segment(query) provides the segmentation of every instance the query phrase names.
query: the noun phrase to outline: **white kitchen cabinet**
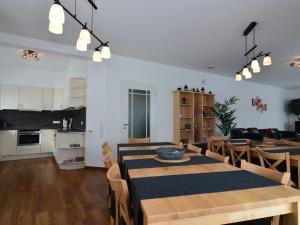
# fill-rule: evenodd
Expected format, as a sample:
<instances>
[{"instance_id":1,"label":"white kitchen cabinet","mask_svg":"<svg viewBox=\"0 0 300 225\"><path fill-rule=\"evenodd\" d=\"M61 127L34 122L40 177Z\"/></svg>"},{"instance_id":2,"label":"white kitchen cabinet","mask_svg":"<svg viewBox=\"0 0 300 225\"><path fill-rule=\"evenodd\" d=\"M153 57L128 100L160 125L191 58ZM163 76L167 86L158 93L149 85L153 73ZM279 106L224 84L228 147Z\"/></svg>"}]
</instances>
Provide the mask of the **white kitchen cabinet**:
<instances>
[{"instance_id":1,"label":"white kitchen cabinet","mask_svg":"<svg viewBox=\"0 0 300 225\"><path fill-rule=\"evenodd\" d=\"M41 130L41 153L53 152L55 146L54 143L54 130Z\"/></svg>"},{"instance_id":2,"label":"white kitchen cabinet","mask_svg":"<svg viewBox=\"0 0 300 225\"><path fill-rule=\"evenodd\" d=\"M53 110L54 96L54 92L53 88L43 88L42 92L43 92L42 96L43 100L41 101L43 101L43 105L42 109L45 110L51 111Z\"/></svg>"},{"instance_id":3,"label":"white kitchen cabinet","mask_svg":"<svg viewBox=\"0 0 300 225\"><path fill-rule=\"evenodd\" d=\"M17 131L15 130L9 130L5 131L2 131L2 156L9 156L16 155L17 153Z\"/></svg>"},{"instance_id":4,"label":"white kitchen cabinet","mask_svg":"<svg viewBox=\"0 0 300 225\"><path fill-rule=\"evenodd\" d=\"M25 110L42 111L43 93L42 88L36 87L26 87L22 86L21 88L20 86L20 110Z\"/></svg>"},{"instance_id":5,"label":"white kitchen cabinet","mask_svg":"<svg viewBox=\"0 0 300 225\"><path fill-rule=\"evenodd\" d=\"M61 88L54 88L54 92L53 105L53 110L62 110L63 108L63 89Z\"/></svg>"},{"instance_id":6,"label":"white kitchen cabinet","mask_svg":"<svg viewBox=\"0 0 300 225\"><path fill-rule=\"evenodd\" d=\"M2 152L3 150L3 134L4 133L0 132L0 160L3 154Z\"/></svg>"},{"instance_id":7,"label":"white kitchen cabinet","mask_svg":"<svg viewBox=\"0 0 300 225\"><path fill-rule=\"evenodd\" d=\"M82 78L76 77L78 78L70 78L66 83L64 89L64 96L63 107L65 108L76 107L74 108L81 107L85 107L86 105L86 101L85 103L86 97L86 78Z\"/></svg>"},{"instance_id":8,"label":"white kitchen cabinet","mask_svg":"<svg viewBox=\"0 0 300 225\"><path fill-rule=\"evenodd\" d=\"M19 90L19 86L7 85L2 85L1 88L1 109L19 109L19 97L20 95Z\"/></svg>"}]
</instances>

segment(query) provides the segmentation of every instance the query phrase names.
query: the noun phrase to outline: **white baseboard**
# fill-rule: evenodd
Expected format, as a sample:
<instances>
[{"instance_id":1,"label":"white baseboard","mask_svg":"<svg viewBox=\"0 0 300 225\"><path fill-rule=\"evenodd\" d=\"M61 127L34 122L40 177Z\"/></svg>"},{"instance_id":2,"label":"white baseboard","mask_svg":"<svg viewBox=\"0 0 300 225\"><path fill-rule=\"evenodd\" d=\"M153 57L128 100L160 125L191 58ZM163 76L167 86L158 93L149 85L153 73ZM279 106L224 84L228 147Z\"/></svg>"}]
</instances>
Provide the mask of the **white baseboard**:
<instances>
[{"instance_id":1,"label":"white baseboard","mask_svg":"<svg viewBox=\"0 0 300 225\"><path fill-rule=\"evenodd\" d=\"M17 160L30 159L39 158L52 157L53 155L53 153L40 153L36 154L30 154L22 155L8 156L4 156L0 157L0 161L8 161Z\"/></svg>"}]
</instances>

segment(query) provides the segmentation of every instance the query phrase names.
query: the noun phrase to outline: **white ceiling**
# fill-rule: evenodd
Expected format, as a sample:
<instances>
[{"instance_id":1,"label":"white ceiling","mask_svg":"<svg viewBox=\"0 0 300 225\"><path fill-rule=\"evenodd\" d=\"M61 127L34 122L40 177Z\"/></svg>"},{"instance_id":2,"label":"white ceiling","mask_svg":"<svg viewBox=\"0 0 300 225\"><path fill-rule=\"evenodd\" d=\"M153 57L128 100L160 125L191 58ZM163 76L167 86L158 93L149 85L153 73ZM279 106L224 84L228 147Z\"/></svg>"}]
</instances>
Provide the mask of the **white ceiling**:
<instances>
[{"instance_id":1,"label":"white ceiling","mask_svg":"<svg viewBox=\"0 0 300 225\"><path fill-rule=\"evenodd\" d=\"M290 68L288 64L293 57L300 56L300 0L245 0L241 1L233 0L142 0L95 0L100 9L96 12L94 28L99 37L110 41L111 48L113 53L125 56L143 59L160 63L197 70L206 71L234 78L234 74L245 62L243 56L244 40L242 32L252 20L259 22L256 32L259 50L272 51L273 65L269 67L264 67L262 72L250 81L288 88L300 87L300 69ZM51 34L48 30L48 15L52 0L28 0L24 1L16 0L2 0L0 4L0 32L8 33L66 44L75 45L80 27L67 15L64 28L64 34L60 36ZM91 9L86 0L77 0L78 10L78 16L83 20L90 21L90 15ZM60 1L72 11L74 1L66 0ZM215 69L210 71L206 68L211 65L215 65ZM94 40L93 48L97 45Z\"/></svg>"}]
</instances>

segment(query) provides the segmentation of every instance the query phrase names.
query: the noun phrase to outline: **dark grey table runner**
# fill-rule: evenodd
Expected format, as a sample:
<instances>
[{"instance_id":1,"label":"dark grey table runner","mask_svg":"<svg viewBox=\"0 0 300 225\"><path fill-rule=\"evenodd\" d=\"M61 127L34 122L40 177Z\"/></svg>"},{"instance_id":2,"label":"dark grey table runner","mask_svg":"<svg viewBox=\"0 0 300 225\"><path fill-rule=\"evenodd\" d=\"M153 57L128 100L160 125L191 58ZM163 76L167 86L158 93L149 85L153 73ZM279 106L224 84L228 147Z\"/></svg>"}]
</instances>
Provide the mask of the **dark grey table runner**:
<instances>
[{"instance_id":1,"label":"dark grey table runner","mask_svg":"<svg viewBox=\"0 0 300 225\"><path fill-rule=\"evenodd\" d=\"M217 163L221 163L221 162L203 155L201 156L192 156L190 160L186 162L176 163L167 163L158 161L154 159L147 159L129 160L125 160L122 164L122 173L123 179L127 180L128 176L128 170L133 169L151 168L162 167L182 166L190 165L205 164Z\"/></svg>"},{"instance_id":2,"label":"dark grey table runner","mask_svg":"<svg viewBox=\"0 0 300 225\"><path fill-rule=\"evenodd\" d=\"M241 170L241 171L216 172L208 173L190 174L169 176L138 178L131 180L131 195L133 206L134 225L143 225L143 217L139 202L144 199L154 199L159 198L179 196L199 194L219 192L238 190L274 186L281 185L281 184L256 175L246 171Z\"/></svg>"}]
</instances>

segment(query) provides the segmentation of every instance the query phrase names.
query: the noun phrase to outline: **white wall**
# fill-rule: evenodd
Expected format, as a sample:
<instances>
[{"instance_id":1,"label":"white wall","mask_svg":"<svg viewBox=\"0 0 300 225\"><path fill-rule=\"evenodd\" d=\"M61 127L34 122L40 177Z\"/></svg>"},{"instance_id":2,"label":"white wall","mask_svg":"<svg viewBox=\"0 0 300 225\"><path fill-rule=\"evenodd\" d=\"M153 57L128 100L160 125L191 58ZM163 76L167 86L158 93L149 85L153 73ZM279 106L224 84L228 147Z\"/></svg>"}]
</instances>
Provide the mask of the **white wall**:
<instances>
[{"instance_id":1,"label":"white wall","mask_svg":"<svg viewBox=\"0 0 300 225\"><path fill-rule=\"evenodd\" d=\"M256 127L261 128L270 127L285 128L287 124L287 118L284 109L284 104L288 96L287 91L279 88L248 82L235 82L233 79L206 73L163 65L130 58L113 55L112 59L99 64L92 63L90 58L79 58L76 56L67 56L60 53L53 53L53 49L51 43L41 42L45 53L44 60L36 64L19 61L17 54L13 54L9 60L1 60L2 56L0 50L0 83L4 83L49 86L62 86L67 77L74 76L82 76L87 77L88 81L87 86L87 120L86 149L86 162L88 166L98 166L102 165L100 143L104 140L108 140L114 148L120 140L121 118L122 109L120 107L120 90L122 81L131 81L151 84L155 86L157 91L157 110L156 114L157 122L156 131L157 137L157 141L168 141L172 140L172 120L173 115L172 110L172 91L186 84L190 87L202 88L202 79L206 80L205 89L216 94L216 98L221 101L234 95L238 96L240 100L236 106L237 112L237 121L239 127ZM268 106L268 111L263 113L257 112L255 108L251 106L251 99L257 96L261 97ZM37 41L26 39L27 43L33 45ZM67 46L63 49L68 49L71 47Z\"/></svg>"}]
</instances>

